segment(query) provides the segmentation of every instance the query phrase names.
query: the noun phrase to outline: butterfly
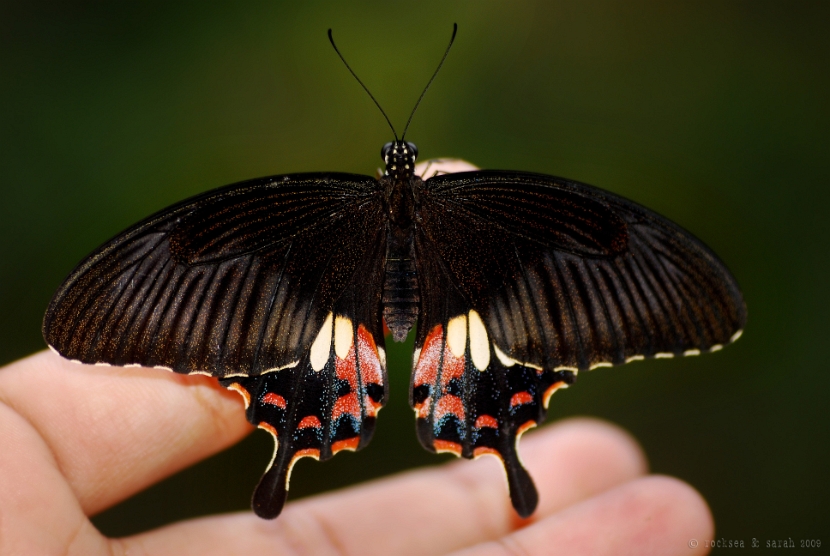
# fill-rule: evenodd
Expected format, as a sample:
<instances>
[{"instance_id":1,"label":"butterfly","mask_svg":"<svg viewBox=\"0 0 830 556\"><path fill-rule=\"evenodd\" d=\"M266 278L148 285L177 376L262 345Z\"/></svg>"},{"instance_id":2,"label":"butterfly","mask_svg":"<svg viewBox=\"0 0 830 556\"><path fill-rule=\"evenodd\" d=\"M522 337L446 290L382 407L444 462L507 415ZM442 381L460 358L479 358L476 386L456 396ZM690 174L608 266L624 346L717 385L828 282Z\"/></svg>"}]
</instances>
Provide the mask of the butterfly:
<instances>
[{"instance_id":1,"label":"butterfly","mask_svg":"<svg viewBox=\"0 0 830 556\"><path fill-rule=\"evenodd\" d=\"M415 171L418 149L403 133L381 149L385 168L380 178L342 173L287 174L250 180L209 191L162 210L114 237L82 261L55 293L43 320L43 338L60 355L83 363L159 367L180 373L210 375L244 397L248 421L274 435L275 453L253 495L252 507L260 517L275 518L284 507L292 466L303 456L324 460L343 450L360 450L370 441L378 412L388 399L384 323L395 341L403 341L417 322L409 399L416 416L418 438L427 450L471 458L493 454L504 464L512 505L520 516L529 516L538 504L538 494L516 451L520 435L544 420L552 393L575 382L578 371L638 360L713 352L739 337L746 321L746 308L734 277L710 249L676 224L631 201L592 186L558 177L519 171L480 170L419 176Z\"/></svg>"}]
</instances>

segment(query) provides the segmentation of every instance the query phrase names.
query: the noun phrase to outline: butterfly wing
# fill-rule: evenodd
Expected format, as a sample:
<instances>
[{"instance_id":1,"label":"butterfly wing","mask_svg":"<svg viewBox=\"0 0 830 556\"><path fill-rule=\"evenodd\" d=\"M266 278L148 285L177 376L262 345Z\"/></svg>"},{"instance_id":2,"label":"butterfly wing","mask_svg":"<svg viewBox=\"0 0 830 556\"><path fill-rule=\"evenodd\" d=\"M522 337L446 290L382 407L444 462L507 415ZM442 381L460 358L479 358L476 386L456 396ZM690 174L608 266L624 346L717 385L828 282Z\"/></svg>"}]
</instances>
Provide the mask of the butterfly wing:
<instances>
[{"instance_id":1,"label":"butterfly wing","mask_svg":"<svg viewBox=\"0 0 830 556\"><path fill-rule=\"evenodd\" d=\"M415 250L423 296L410 399L417 413L419 437L426 448L471 458L489 452L503 459L514 505L520 515L529 515L537 505L535 487L516 456L516 442L521 433L544 420L548 399L555 390L574 381L577 371L649 357L665 357L717 350L739 336L747 314L734 277L706 246L676 225L637 204L588 185L549 176L515 172L481 171L438 176L425 181L417 191L419 206Z\"/></svg>"},{"instance_id":2,"label":"butterfly wing","mask_svg":"<svg viewBox=\"0 0 830 556\"><path fill-rule=\"evenodd\" d=\"M386 227L379 182L369 177L344 174L299 174L258 179L211 191L159 212L103 245L72 272L53 298L44 319L43 332L48 344L65 357L85 363L163 367L177 372L213 375L246 398L249 420L276 436L275 456L255 493L254 508L262 517L275 517L283 506L291 467L298 457L308 456L326 459L341 449L357 449L369 442L376 412L384 404L386 383L381 316L381 299Z\"/></svg>"}]
</instances>

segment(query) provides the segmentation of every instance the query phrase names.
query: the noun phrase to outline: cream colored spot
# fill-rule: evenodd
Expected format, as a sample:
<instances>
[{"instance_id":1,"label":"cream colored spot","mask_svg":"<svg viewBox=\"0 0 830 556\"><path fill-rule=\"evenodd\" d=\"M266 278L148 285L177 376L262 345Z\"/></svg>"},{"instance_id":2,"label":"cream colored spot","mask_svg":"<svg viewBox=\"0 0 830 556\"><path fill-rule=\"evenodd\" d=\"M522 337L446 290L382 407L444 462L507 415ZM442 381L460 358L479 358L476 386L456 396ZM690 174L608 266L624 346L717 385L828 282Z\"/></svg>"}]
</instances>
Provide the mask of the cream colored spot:
<instances>
[{"instance_id":1,"label":"cream colored spot","mask_svg":"<svg viewBox=\"0 0 830 556\"><path fill-rule=\"evenodd\" d=\"M743 334L743 330L739 330L730 338L730 342L734 342L738 340L742 335Z\"/></svg>"},{"instance_id":2,"label":"cream colored spot","mask_svg":"<svg viewBox=\"0 0 830 556\"><path fill-rule=\"evenodd\" d=\"M335 352L338 358L345 360L353 344L354 338L354 332L351 320L342 316L337 316L334 325L334 338Z\"/></svg>"},{"instance_id":3,"label":"cream colored spot","mask_svg":"<svg viewBox=\"0 0 830 556\"><path fill-rule=\"evenodd\" d=\"M471 357L474 365L480 371L484 371L488 368L490 360L490 351L488 337L485 326L479 315L474 309L469 312L469 328Z\"/></svg>"},{"instance_id":4,"label":"cream colored spot","mask_svg":"<svg viewBox=\"0 0 830 556\"><path fill-rule=\"evenodd\" d=\"M714 344L716 345L712 345L709 350L711 352L715 352L719 351L723 349L723 346L720 344Z\"/></svg>"},{"instance_id":5,"label":"cream colored spot","mask_svg":"<svg viewBox=\"0 0 830 556\"><path fill-rule=\"evenodd\" d=\"M510 357L501 351L495 343L493 345L494 351L496 355L499 360L504 366L508 368L520 363L519 361Z\"/></svg>"},{"instance_id":6,"label":"cream colored spot","mask_svg":"<svg viewBox=\"0 0 830 556\"><path fill-rule=\"evenodd\" d=\"M467 319L466 315L461 315L450 320L447 327L447 343L453 355L458 358L462 358L465 354L467 334Z\"/></svg>"},{"instance_id":7,"label":"cream colored spot","mask_svg":"<svg viewBox=\"0 0 830 556\"><path fill-rule=\"evenodd\" d=\"M565 366L562 366L554 368L554 372L567 371L569 371L575 374L579 373L578 372L578 368L574 367Z\"/></svg>"},{"instance_id":8,"label":"cream colored spot","mask_svg":"<svg viewBox=\"0 0 830 556\"><path fill-rule=\"evenodd\" d=\"M386 355L385 351L383 347L377 346L378 356L379 361L382 369L386 370Z\"/></svg>"},{"instance_id":9,"label":"cream colored spot","mask_svg":"<svg viewBox=\"0 0 830 556\"><path fill-rule=\"evenodd\" d=\"M654 358L658 359L663 358L672 358L674 357L674 353L668 352L659 352L654 355Z\"/></svg>"},{"instance_id":10,"label":"cream colored spot","mask_svg":"<svg viewBox=\"0 0 830 556\"><path fill-rule=\"evenodd\" d=\"M644 360L644 356L642 355L635 355L628 357L625 359L625 363L631 363L629 362Z\"/></svg>"},{"instance_id":11,"label":"cream colored spot","mask_svg":"<svg viewBox=\"0 0 830 556\"><path fill-rule=\"evenodd\" d=\"M311 347L310 354L310 362L314 371L319 371L324 368L328 360L331 346L333 318L332 313L329 313L324 322L318 334Z\"/></svg>"},{"instance_id":12,"label":"cream colored spot","mask_svg":"<svg viewBox=\"0 0 830 556\"><path fill-rule=\"evenodd\" d=\"M599 362L594 364L589 367L589 370L593 370L597 368L604 367L611 367L614 365L610 362Z\"/></svg>"},{"instance_id":13,"label":"cream colored spot","mask_svg":"<svg viewBox=\"0 0 830 556\"><path fill-rule=\"evenodd\" d=\"M412 362L413 369L416 367L420 357L421 352L421 348L417 348L414 352L413 357L413 364ZM417 409L416 412L417 414Z\"/></svg>"},{"instance_id":14,"label":"cream colored spot","mask_svg":"<svg viewBox=\"0 0 830 556\"><path fill-rule=\"evenodd\" d=\"M700 353L701 353L699 349L692 349L684 351L683 355L686 356L693 356L700 355Z\"/></svg>"},{"instance_id":15,"label":"cream colored spot","mask_svg":"<svg viewBox=\"0 0 830 556\"><path fill-rule=\"evenodd\" d=\"M264 370L261 374L266 374L296 367L299 363L299 359L289 363L285 365Z\"/></svg>"}]
</instances>

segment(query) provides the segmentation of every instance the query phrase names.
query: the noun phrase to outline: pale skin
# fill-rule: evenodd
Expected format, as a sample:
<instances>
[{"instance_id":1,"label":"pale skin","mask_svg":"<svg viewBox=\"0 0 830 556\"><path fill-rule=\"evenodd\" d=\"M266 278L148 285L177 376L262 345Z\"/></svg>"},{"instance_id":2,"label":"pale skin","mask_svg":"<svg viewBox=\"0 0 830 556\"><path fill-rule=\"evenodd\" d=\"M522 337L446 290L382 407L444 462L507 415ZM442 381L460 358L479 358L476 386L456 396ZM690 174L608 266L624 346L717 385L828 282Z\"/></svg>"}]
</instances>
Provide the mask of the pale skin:
<instances>
[{"instance_id":1,"label":"pale skin","mask_svg":"<svg viewBox=\"0 0 830 556\"><path fill-rule=\"evenodd\" d=\"M706 503L692 487L674 478L648 474L646 458L636 441L617 426L592 419L569 419L526 434L521 443L522 457L541 494L539 508L530 520L520 521L510 506L499 462L489 457L409 472L290 503L278 519L266 522L248 511L188 520L126 538L111 539L99 534L88 518L168 476L239 441L254 429L245 420L241 398L207 377L177 375L163 370L76 365L50 352L42 352L0 368L0 554L112 555L347 554L454 554L498 556L548 554L589 555L695 555L707 553L703 540L713 537L713 521ZM694 550L689 545L691 538L700 541Z\"/></svg>"}]
</instances>

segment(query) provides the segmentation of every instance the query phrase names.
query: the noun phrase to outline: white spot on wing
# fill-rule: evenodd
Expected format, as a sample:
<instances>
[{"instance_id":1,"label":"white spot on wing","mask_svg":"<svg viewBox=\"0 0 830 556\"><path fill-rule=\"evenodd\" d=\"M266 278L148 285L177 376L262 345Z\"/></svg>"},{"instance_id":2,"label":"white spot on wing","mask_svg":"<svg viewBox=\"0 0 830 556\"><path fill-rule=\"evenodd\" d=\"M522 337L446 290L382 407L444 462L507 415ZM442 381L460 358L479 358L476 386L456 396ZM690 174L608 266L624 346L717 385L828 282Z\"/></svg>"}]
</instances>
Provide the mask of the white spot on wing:
<instances>
[{"instance_id":1,"label":"white spot on wing","mask_svg":"<svg viewBox=\"0 0 830 556\"><path fill-rule=\"evenodd\" d=\"M382 369L386 370L386 355L385 351L383 347L377 346L378 356L381 366Z\"/></svg>"},{"instance_id":2,"label":"white spot on wing","mask_svg":"<svg viewBox=\"0 0 830 556\"><path fill-rule=\"evenodd\" d=\"M659 352L654 355L654 358L658 359L663 358L672 358L674 357L674 353L668 352Z\"/></svg>"},{"instance_id":3,"label":"white spot on wing","mask_svg":"<svg viewBox=\"0 0 830 556\"><path fill-rule=\"evenodd\" d=\"M683 355L686 356L693 356L700 355L700 353L701 353L699 349L690 349L685 351L684 351Z\"/></svg>"},{"instance_id":4,"label":"white spot on wing","mask_svg":"<svg viewBox=\"0 0 830 556\"><path fill-rule=\"evenodd\" d=\"M488 337L485 326L479 315L474 309L469 312L469 324L470 346L472 361L476 368L480 371L485 371L489 365L490 359L490 353Z\"/></svg>"},{"instance_id":5,"label":"white spot on wing","mask_svg":"<svg viewBox=\"0 0 830 556\"><path fill-rule=\"evenodd\" d=\"M351 320L342 316L337 316L334 325L334 335L335 353L341 360L345 360L353 344L354 338L354 332Z\"/></svg>"},{"instance_id":6,"label":"white spot on wing","mask_svg":"<svg viewBox=\"0 0 830 556\"><path fill-rule=\"evenodd\" d=\"M723 349L723 346L720 344L714 344L716 345L712 345L709 349L710 352L715 352L719 351Z\"/></svg>"},{"instance_id":7,"label":"white spot on wing","mask_svg":"<svg viewBox=\"0 0 830 556\"><path fill-rule=\"evenodd\" d=\"M447 343L453 355L458 358L462 358L465 352L467 335L467 319L466 315L461 315L450 320L447 327Z\"/></svg>"},{"instance_id":8,"label":"white spot on wing","mask_svg":"<svg viewBox=\"0 0 830 556\"><path fill-rule=\"evenodd\" d=\"M730 343L736 341L742 336L743 330L738 330L730 339Z\"/></svg>"},{"instance_id":9,"label":"white spot on wing","mask_svg":"<svg viewBox=\"0 0 830 556\"><path fill-rule=\"evenodd\" d=\"M319 371L323 369L328 361L331 345L332 336L333 314L329 313L324 322L318 334L311 347L310 354L310 362L314 371Z\"/></svg>"},{"instance_id":10,"label":"white spot on wing","mask_svg":"<svg viewBox=\"0 0 830 556\"><path fill-rule=\"evenodd\" d=\"M625 363L630 363L630 362L643 360L645 359L643 355L635 355L628 357L625 359Z\"/></svg>"}]
</instances>

